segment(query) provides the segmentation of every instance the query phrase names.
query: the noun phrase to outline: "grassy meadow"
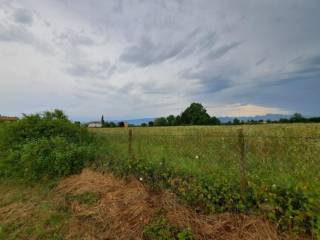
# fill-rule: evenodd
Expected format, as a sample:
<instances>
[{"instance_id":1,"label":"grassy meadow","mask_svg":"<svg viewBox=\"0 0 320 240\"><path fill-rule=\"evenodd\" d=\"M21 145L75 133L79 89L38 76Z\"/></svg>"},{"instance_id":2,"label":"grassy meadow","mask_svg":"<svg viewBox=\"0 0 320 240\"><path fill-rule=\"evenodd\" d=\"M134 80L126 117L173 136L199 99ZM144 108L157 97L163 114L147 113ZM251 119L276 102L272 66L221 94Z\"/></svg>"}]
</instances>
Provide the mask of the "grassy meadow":
<instances>
[{"instance_id":1,"label":"grassy meadow","mask_svg":"<svg viewBox=\"0 0 320 240\"><path fill-rule=\"evenodd\" d=\"M244 132L246 158L246 176L248 181L253 183L258 182L267 184L283 186L301 186L307 191L320 192L320 124L263 124L259 125L229 126L155 127L150 128L144 127L133 128L133 136L132 145L134 158L158 163L165 162L179 171L185 171L191 173L200 173L204 175L212 175L224 177L233 181L239 181L239 144L238 129L242 128ZM111 150L113 158L128 159L128 129L119 128L96 129L95 131L106 136L106 143Z\"/></svg>"},{"instance_id":2,"label":"grassy meadow","mask_svg":"<svg viewBox=\"0 0 320 240\"><path fill-rule=\"evenodd\" d=\"M177 193L181 198L201 211L219 212L228 211L246 211L263 213L285 230L299 228L320 228L319 215L320 177L320 124L261 124L257 125L227 126L155 127L140 127L132 128L133 133L132 142L132 155L128 155L128 129L118 128L92 129L103 137L108 154L105 164L115 172L122 174L128 172L133 172L137 177L155 187L168 187ZM245 172L247 184L245 200L241 202L239 168L240 152L238 131L241 127L244 131L245 151Z\"/></svg>"},{"instance_id":3,"label":"grassy meadow","mask_svg":"<svg viewBox=\"0 0 320 240\"><path fill-rule=\"evenodd\" d=\"M167 189L176 194L180 203L189 205L198 213L220 213L229 212L263 216L274 222L278 230L320 240L320 124L270 124L219 126L143 127L133 127L131 146L129 142L129 128L116 128L88 129L66 119L59 111L37 115L26 116L17 122L0 125L0 239L23 239L29 236L37 236L29 239L63 239L61 233L67 230L62 227L74 216L60 204L56 205L51 196L57 195L52 188L64 178L81 172L83 168L88 167L110 171L114 174L123 177L134 176L147 186L151 193ZM245 174L246 186L244 190L240 188L240 165L241 151L239 133L239 128L243 129L245 153ZM85 200L87 205L96 202L96 198L90 195L82 196L59 196L65 202L81 202ZM32 216L39 216L39 222L34 218L30 218L30 222L24 220L16 221L15 216L21 215L22 204ZM10 214L13 218L7 219L6 214ZM15 211L17 215L10 212Z\"/></svg>"}]
</instances>

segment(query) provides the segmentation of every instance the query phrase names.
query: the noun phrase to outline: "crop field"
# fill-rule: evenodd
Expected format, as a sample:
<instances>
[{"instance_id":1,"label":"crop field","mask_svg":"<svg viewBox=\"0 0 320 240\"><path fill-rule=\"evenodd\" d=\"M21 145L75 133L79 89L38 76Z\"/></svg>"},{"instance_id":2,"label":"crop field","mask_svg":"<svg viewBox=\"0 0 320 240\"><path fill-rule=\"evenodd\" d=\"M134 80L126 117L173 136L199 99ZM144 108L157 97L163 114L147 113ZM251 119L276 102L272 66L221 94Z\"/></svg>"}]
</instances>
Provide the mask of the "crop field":
<instances>
[{"instance_id":1,"label":"crop field","mask_svg":"<svg viewBox=\"0 0 320 240\"><path fill-rule=\"evenodd\" d=\"M132 173L155 188L167 187L173 190L182 199L201 211L217 212L232 211L261 212L276 223L283 230L306 229L320 228L319 215L320 173L320 124L261 124L260 125L193 127L142 127L132 128L131 148L129 144L128 129L122 128L97 129L93 130L104 137L104 142L108 149L107 160L101 163L120 174ZM242 127L244 134L244 167L240 163L241 156L240 152L241 146L238 131ZM245 196L241 196L240 179L240 172L244 174L246 184L245 189Z\"/></svg>"}]
</instances>

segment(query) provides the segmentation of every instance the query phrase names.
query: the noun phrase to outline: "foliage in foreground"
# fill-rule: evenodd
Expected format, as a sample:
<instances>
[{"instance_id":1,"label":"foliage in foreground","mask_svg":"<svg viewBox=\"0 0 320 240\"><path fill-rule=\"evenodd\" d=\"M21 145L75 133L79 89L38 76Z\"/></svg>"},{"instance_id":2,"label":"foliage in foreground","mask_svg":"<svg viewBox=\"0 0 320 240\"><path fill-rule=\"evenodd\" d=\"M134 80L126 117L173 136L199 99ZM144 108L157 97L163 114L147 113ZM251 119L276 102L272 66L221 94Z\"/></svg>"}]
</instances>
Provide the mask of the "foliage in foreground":
<instances>
[{"instance_id":1,"label":"foliage in foreground","mask_svg":"<svg viewBox=\"0 0 320 240\"><path fill-rule=\"evenodd\" d=\"M33 239L37 239L42 240L46 239L51 240L63 240L62 230L70 220L71 216L70 208L66 205L56 201L50 191L51 187L46 183L22 183L13 179L0 182L0 212L2 209L2 216L0 213L0 240Z\"/></svg>"},{"instance_id":2,"label":"foliage in foreground","mask_svg":"<svg viewBox=\"0 0 320 240\"><path fill-rule=\"evenodd\" d=\"M45 112L41 114L25 115L21 120L11 123L3 124L0 129L0 176L5 177L15 177L27 180L54 179L79 172L87 162L94 159L95 153L92 143L95 139L86 129L69 121L62 111L56 110L53 112Z\"/></svg>"},{"instance_id":3,"label":"foliage in foreground","mask_svg":"<svg viewBox=\"0 0 320 240\"><path fill-rule=\"evenodd\" d=\"M143 230L144 237L145 239L150 240L192 240L194 239L192 233L189 229L186 229L180 230L170 225L168 221L163 217L162 216L158 216L150 223L144 227L144 232Z\"/></svg>"},{"instance_id":4,"label":"foliage in foreground","mask_svg":"<svg viewBox=\"0 0 320 240\"><path fill-rule=\"evenodd\" d=\"M317 154L320 146L318 140L306 141L299 140L293 135L291 141L288 137L292 134L292 127L288 128L289 133L281 126L280 137L252 138L246 140L249 148L247 153L248 167L248 183L243 202L240 196L240 187L237 173L238 165L233 165L233 157L237 160L237 150L232 150L233 137L223 139L224 134L220 133L217 129L213 130L213 136L206 136L210 131L205 132L202 128L189 128L193 130L201 129L200 133L194 137L187 135L188 128L159 128L160 133L154 128L146 130L142 128L134 130L133 141L133 155L129 159L127 152L127 136L113 130L105 132L109 156L105 163L107 168L118 174L123 175L133 174L146 183L155 191L164 188L170 189L178 195L180 200L192 206L196 211L211 213L230 212L256 214L262 214L274 222L281 230L320 237L320 202L317 179L319 178ZM171 136L167 135L171 129L177 129ZM311 137L305 130L301 133ZM266 127L268 134L270 134L270 128ZM258 130L261 135L261 126ZM206 151L212 148L212 152ZM237 169L233 171L233 166Z\"/></svg>"},{"instance_id":5,"label":"foliage in foreground","mask_svg":"<svg viewBox=\"0 0 320 240\"><path fill-rule=\"evenodd\" d=\"M206 175L189 174L184 172L178 172L168 166L164 162L160 165L146 161L140 161L127 165L127 170L122 163L111 161L108 167L119 174L133 174L149 185L155 192L163 188L168 188L177 194L181 201L192 206L197 212L212 213L232 212L239 213L263 214L268 218L278 225L279 229L298 233L309 234L316 234L320 238L320 215L317 203L319 202L314 196L306 194L303 190L296 187L291 188L253 185L248 185L244 201L241 200L239 184L235 183L231 183L225 180ZM116 165L121 164L121 167Z\"/></svg>"}]
</instances>

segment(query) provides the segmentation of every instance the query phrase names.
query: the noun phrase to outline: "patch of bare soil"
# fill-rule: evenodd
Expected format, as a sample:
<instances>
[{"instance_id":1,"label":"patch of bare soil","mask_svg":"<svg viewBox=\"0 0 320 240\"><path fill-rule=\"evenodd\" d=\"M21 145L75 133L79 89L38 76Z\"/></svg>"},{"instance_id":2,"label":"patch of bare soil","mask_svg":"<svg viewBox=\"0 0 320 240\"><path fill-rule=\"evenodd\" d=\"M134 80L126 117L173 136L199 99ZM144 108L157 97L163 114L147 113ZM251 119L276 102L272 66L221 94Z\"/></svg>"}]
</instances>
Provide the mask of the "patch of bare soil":
<instances>
[{"instance_id":1,"label":"patch of bare soil","mask_svg":"<svg viewBox=\"0 0 320 240\"><path fill-rule=\"evenodd\" d=\"M99 194L100 200L94 204L86 204L75 201L68 203L71 209L73 217L64 228L64 234L66 239L143 239L143 227L150 222L160 208L171 225L181 228L190 228L196 239L213 239L217 240L222 239L226 240L237 239L256 239L266 240L289 239L289 237L277 233L275 226L260 217L230 214L202 215L185 206L178 204L174 195L166 191L156 195L149 192L147 188L140 182L133 179L127 182L118 179L109 174L103 174L86 169L79 175L72 176L61 181L59 185L55 188L56 201L65 201L66 194L82 194L88 192Z\"/></svg>"}]
</instances>

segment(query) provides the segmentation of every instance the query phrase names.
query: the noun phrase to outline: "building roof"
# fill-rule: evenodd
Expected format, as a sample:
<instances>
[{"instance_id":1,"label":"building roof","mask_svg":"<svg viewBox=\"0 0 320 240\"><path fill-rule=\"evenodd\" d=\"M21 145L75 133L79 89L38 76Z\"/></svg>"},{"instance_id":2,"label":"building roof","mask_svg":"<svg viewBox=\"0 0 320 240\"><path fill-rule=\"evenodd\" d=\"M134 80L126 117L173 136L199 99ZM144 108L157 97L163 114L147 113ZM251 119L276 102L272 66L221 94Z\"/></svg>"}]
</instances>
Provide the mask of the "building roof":
<instances>
[{"instance_id":1,"label":"building roof","mask_svg":"<svg viewBox=\"0 0 320 240\"><path fill-rule=\"evenodd\" d=\"M16 117L2 116L0 114L0 121L16 121L19 119Z\"/></svg>"},{"instance_id":2,"label":"building roof","mask_svg":"<svg viewBox=\"0 0 320 240\"><path fill-rule=\"evenodd\" d=\"M89 122L86 124L101 124L101 122L95 121L93 122Z\"/></svg>"}]
</instances>

